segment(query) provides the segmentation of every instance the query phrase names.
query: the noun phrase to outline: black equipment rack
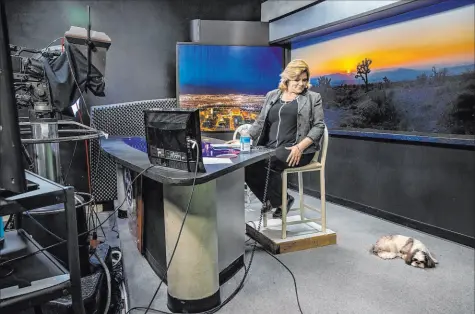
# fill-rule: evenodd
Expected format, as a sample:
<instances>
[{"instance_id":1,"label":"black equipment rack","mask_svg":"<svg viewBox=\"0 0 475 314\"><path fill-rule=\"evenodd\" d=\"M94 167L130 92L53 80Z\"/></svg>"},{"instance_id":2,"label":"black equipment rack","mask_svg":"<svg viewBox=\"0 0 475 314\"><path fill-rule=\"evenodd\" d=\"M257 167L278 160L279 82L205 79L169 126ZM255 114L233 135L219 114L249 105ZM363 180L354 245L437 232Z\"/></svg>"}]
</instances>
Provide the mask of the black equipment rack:
<instances>
[{"instance_id":1,"label":"black equipment rack","mask_svg":"<svg viewBox=\"0 0 475 314\"><path fill-rule=\"evenodd\" d=\"M26 246L26 254L38 253L2 266L12 266L15 276L8 276L0 279L0 289L4 289L4 293L0 292L0 313L16 313L31 308L38 308L45 303L70 293L72 300L72 308L75 314L86 314L82 298L78 238L74 192L74 187L66 187L39 176L29 171L25 171L27 181L37 188L27 192L4 198L0 198L0 217L8 215L16 215L15 227L16 231L5 232L6 243L16 237L16 241L22 241ZM64 204L68 234L67 243L69 262L69 272L50 254L45 250L25 231L21 227L21 215L17 215L23 212L60 203ZM25 281L32 286L25 287ZM0 265L5 262L0 259ZM19 289L13 288L16 286L22 287Z\"/></svg>"}]
</instances>

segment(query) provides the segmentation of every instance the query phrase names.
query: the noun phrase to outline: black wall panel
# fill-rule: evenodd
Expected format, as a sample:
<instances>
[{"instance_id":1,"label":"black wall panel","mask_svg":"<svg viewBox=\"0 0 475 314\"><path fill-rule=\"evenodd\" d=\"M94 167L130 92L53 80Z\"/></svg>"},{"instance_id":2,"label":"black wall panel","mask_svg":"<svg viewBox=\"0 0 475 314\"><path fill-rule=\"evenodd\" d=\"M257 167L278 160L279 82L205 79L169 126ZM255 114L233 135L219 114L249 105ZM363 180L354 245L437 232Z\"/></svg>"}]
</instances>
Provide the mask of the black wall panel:
<instances>
[{"instance_id":1,"label":"black wall panel","mask_svg":"<svg viewBox=\"0 0 475 314\"><path fill-rule=\"evenodd\" d=\"M443 146L433 146L402 142L388 142L364 139L330 137L326 171L326 191L331 200L438 235L468 244L473 243L475 215L475 150ZM314 194L320 190L318 174L310 173L304 175L304 183L306 191ZM291 185L297 184L296 178L291 178Z\"/></svg>"}]
</instances>

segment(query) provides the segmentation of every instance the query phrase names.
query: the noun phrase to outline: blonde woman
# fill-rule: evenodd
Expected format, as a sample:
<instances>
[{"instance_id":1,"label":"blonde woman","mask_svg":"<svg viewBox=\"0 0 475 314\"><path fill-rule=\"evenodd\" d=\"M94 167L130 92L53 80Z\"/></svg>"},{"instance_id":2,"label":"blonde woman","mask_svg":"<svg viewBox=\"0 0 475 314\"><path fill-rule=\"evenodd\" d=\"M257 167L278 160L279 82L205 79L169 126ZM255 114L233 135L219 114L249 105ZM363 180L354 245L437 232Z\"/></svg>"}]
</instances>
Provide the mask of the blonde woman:
<instances>
[{"instance_id":1,"label":"blonde woman","mask_svg":"<svg viewBox=\"0 0 475 314\"><path fill-rule=\"evenodd\" d=\"M287 66L281 75L281 79L277 89L269 92L266 96L263 108L259 116L249 130L249 134L253 140L254 145L275 148L277 153L271 160L271 169L267 194L267 201L263 206L263 211L269 211L275 207L274 218L281 218L282 214L281 205L282 201L282 180L281 175L284 169L290 167L303 166L310 163L315 153L319 148L319 144L325 128L321 95L309 90L309 85L310 72L307 63L302 60L293 60ZM264 190L268 160L264 160L245 168L245 181L253 193L263 202ZM294 199L288 195L287 208L291 209Z\"/></svg>"}]
</instances>

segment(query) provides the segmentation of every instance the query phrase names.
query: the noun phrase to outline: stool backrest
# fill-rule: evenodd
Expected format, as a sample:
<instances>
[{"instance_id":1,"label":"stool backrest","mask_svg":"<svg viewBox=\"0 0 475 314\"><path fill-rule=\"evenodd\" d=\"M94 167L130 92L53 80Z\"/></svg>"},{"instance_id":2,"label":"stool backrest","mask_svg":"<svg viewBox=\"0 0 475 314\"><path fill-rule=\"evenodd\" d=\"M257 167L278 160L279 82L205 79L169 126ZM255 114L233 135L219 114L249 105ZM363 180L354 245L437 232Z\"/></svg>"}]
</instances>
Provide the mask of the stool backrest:
<instances>
[{"instance_id":1,"label":"stool backrest","mask_svg":"<svg viewBox=\"0 0 475 314\"><path fill-rule=\"evenodd\" d=\"M315 153L313 161L317 163L320 156L320 162L324 168L325 165L327 153L329 139L328 130L326 126L325 126L323 135L321 139L320 147L320 151L318 151Z\"/></svg>"}]
</instances>

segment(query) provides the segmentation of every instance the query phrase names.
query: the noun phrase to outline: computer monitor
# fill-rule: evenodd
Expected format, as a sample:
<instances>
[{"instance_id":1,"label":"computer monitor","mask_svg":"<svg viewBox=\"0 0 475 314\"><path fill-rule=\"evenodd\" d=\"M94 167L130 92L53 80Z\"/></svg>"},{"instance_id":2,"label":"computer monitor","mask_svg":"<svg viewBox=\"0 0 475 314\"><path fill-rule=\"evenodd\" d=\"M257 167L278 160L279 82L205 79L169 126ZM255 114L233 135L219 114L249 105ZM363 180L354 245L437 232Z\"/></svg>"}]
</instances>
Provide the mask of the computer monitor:
<instances>
[{"instance_id":1,"label":"computer monitor","mask_svg":"<svg viewBox=\"0 0 475 314\"><path fill-rule=\"evenodd\" d=\"M191 172L195 172L196 168L196 162L198 162L198 172L206 172L203 162L200 126L199 109L169 109L156 108L144 110L145 126L145 130L147 145L147 152L151 163L155 165ZM197 145L193 147L193 141Z\"/></svg>"},{"instance_id":2,"label":"computer monitor","mask_svg":"<svg viewBox=\"0 0 475 314\"><path fill-rule=\"evenodd\" d=\"M16 194L26 192L26 182L22 156L20 134L18 120L18 113L14 96L12 71L12 67L9 46L7 24L4 4L0 1L0 74L0 106L0 197L10 194Z\"/></svg>"}]
</instances>

